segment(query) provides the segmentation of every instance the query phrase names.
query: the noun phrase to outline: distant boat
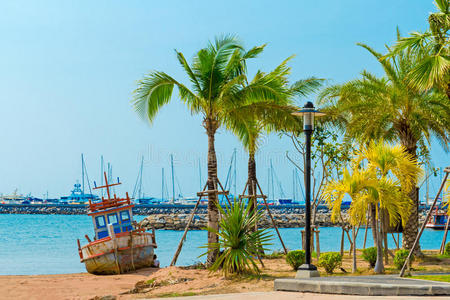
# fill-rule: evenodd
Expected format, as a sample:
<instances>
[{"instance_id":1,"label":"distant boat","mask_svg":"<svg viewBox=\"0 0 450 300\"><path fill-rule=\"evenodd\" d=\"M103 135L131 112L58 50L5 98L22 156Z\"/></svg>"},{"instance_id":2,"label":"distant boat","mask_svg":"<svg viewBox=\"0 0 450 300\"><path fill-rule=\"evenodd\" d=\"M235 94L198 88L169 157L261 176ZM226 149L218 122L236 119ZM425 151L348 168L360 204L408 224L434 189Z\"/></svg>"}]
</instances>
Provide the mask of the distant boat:
<instances>
[{"instance_id":1,"label":"distant boat","mask_svg":"<svg viewBox=\"0 0 450 300\"><path fill-rule=\"evenodd\" d=\"M0 202L3 204L22 204L22 202L26 200L26 197L21 194L18 194L18 189L15 189L15 190L12 194L8 195L4 195L0 197L1 201Z\"/></svg>"},{"instance_id":2,"label":"distant boat","mask_svg":"<svg viewBox=\"0 0 450 300\"><path fill-rule=\"evenodd\" d=\"M120 185L120 181L114 184L108 184L107 176L105 171L105 185L93 189L106 188L107 192L107 199L103 198L98 201L89 201L89 210L88 215L92 217L95 235L93 242L87 235L88 245L81 246L78 239L78 250L81 262L85 264L87 272L94 274L108 275L111 274L120 274L139 269L152 266L154 258L154 249L157 247L155 239L155 232L149 233L143 228L138 227L133 220L132 208L135 206L126 192L126 198L117 198L115 194L111 199L110 187Z\"/></svg>"},{"instance_id":3,"label":"distant boat","mask_svg":"<svg viewBox=\"0 0 450 300\"><path fill-rule=\"evenodd\" d=\"M440 230L444 230L448 219L448 215L447 214L443 212L439 212L437 206L434 212L431 216L430 220L426 223L425 227L431 229Z\"/></svg>"},{"instance_id":4,"label":"distant boat","mask_svg":"<svg viewBox=\"0 0 450 300\"><path fill-rule=\"evenodd\" d=\"M62 196L60 199L60 203L75 204L86 204L90 201L95 201L100 199L97 195L91 194L85 194L81 188L81 184L77 183L75 184L74 185L74 189L72 190L70 195L66 196Z\"/></svg>"}]
</instances>

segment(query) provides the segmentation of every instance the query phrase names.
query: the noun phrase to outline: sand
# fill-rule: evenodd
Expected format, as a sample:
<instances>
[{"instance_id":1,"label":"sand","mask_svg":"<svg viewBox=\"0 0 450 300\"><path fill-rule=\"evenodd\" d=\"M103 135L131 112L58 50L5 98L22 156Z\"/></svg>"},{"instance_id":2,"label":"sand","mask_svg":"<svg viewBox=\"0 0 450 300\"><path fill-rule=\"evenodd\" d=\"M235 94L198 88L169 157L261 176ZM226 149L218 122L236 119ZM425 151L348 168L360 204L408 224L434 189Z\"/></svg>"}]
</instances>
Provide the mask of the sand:
<instances>
[{"instance_id":1,"label":"sand","mask_svg":"<svg viewBox=\"0 0 450 300\"><path fill-rule=\"evenodd\" d=\"M273 279L285 277L295 277L295 272L286 263L284 259L264 259L265 268L261 276L249 276L245 278L226 279L219 273L212 273L204 269L188 269L181 267L154 268L142 269L136 272L122 275L98 276L86 273L51 275L13 276L0 276L0 299L97 299L110 295L116 297L115 299L132 299L220 294L258 292L273 292ZM414 271L425 272L450 272L450 258L440 259L429 256L425 259L416 261L413 265ZM337 275L343 275L351 270L352 259L346 254L342 265L343 269L336 269ZM373 274L367 263L358 258L358 274ZM301 294L304 296L297 299L322 299L318 295L310 294ZM387 273L399 273L390 265L386 269ZM322 276L326 276L322 269Z\"/></svg>"}]
</instances>

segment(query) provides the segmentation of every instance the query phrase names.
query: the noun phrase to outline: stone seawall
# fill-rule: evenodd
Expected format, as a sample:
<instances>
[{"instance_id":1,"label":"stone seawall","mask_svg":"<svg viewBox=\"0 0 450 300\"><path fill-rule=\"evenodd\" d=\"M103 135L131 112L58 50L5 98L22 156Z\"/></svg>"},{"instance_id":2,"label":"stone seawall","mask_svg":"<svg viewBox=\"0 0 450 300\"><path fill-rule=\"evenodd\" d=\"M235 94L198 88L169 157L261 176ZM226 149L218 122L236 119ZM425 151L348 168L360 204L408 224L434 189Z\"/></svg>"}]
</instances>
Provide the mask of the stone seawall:
<instances>
[{"instance_id":1,"label":"stone seawall","mask_svg":"<svg viewBox=\"0 0 450 300\"><path fill-rule=\"evenodd\" d=\"M140 222L142 226L149 228L173 230L184 230L194 206L192 205L140 205L133 208L133 214L148 216ZM40 205L0 204L0 214L51 214L74 215L83 215L87 213L87 205L58 205L44 204ZM270 206L271 212L279 228L289 228L304 227L304 207L299 205ZM204 229L207 225L207 206L199 206L189 229L195 230ZM316 224L322 227L340 225L331 222L331 213L326 207L322 206L317 210L316 220ZM272 223L264 208L264 215L260 222L259 226L263 228L272 228ZM424 220L426 212L422 207L420 215L421 223ZM343 209L344 219L346 214L346 209Z\"/></svg>"}]
</instances>

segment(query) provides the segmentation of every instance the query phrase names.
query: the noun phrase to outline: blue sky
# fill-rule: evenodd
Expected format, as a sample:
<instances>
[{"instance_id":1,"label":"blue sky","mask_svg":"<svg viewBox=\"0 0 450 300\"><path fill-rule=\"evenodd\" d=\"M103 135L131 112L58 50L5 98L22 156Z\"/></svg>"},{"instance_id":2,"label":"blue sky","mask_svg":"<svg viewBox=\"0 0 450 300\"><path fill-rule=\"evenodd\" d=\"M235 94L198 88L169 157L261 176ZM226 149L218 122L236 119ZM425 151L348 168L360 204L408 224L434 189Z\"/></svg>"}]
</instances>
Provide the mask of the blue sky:
<instances>
[{"instance_id":1,"label":"blue sky","mask_svg":"<svg viewBox=\"0 0 450 300\"><path fill-rule=\"evenodd\" d=\"M380 75L382 71L373 57L355 43L364 42L380 51L395 40L395 29L398 25L403 33L425 29L427 14L435 9L431 0L359 1L159 1L26 1L16 0L0 2L0 110L0 193L11 193L16 187L21 192L42 196L47 190L51 197L67 194L80 176L80 154L84 152L90 177L99 181L101 153L112 165L114 174L124 182L123 192L132 190L137 173L139 156L145 154L144 186L146 194L161 195L161 167L169 168L169 152L175 155L175 167L184 195L191 195L199 189L197 160L201 159L203 176L206 172L207 141L199 116L191 116L175 95L172 103L163 109L151 127L137 117L130 105L131 94L140 78L149 70L162 70L187 83L186 78L176 60L173 49L181 50L188 59L216 35L227 33L237 34L248 47L268 43L265 52L249 64L250 73L260 69L268 71L293 53L297 57L289 64L292 68L292 81L311 76L326 78L333 84L356 78L363 68ZM266 184L268 163L272 158L287 195L292 191L291 166L284 158L285 151L294 151L289 141L272 136L265 139L258 157L258 174L261 182ZM224 182L233 148L238 148L238 190L242 189L246 172L246 155L235 138L222 129L217 136L219 175ZM437 143L431 148L436 165L448 164L448 156ZM300 106L306 99L299 99Z\"/></svg>"}]
</instances>

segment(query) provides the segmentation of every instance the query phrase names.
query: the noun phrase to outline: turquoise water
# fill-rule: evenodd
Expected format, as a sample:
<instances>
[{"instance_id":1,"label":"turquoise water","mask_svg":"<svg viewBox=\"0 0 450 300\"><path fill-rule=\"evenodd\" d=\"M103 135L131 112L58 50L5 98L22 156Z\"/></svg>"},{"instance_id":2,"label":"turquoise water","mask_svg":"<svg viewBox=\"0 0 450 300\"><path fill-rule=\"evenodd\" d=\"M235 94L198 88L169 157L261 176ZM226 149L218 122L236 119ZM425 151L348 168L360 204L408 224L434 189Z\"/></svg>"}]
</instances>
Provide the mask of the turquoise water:
<instances>
[{"instance_id":1,"label":"turquoise water","mask_svg":"<svg viewBox=\"0 0 450 300\"><path fill-rule=\"evenodd\" d=\"M0 218L0 275L54 274L85 272L84 265L79 262L76 239L79 238L82 244L86 243L84 237L85 233L93 237L93 231L90 217L83 215L8 215L2 214ZM156 236L158 247L156 251L162 266L168 266L172 258L183 232L168 230L158 230ZM205 250L197 248L206 242L206 231L190 231L188 235L178 260L178 265L188 265L205 259L197 257ZM339 251L341 231L338 227L325 227L320 229L320 239L321 251ZM439 249L443 235L443 231L425 230L421 242L422 249ZM300 228L279 229L283 239L288 249L300 249ZM273 245L269 247L273 250L281 249L281 245L274 231L273 234ZM361 229L357 239L357 247L362 248L365 230ZM369 230L367 246L373 245L371 232ZM390 247L395 247L391 236L389 240ZM142 220L143 216L135 216L136 221ZM347 240L345 246L347 250L349 246Z\"/></svg>"}]
</instances>

